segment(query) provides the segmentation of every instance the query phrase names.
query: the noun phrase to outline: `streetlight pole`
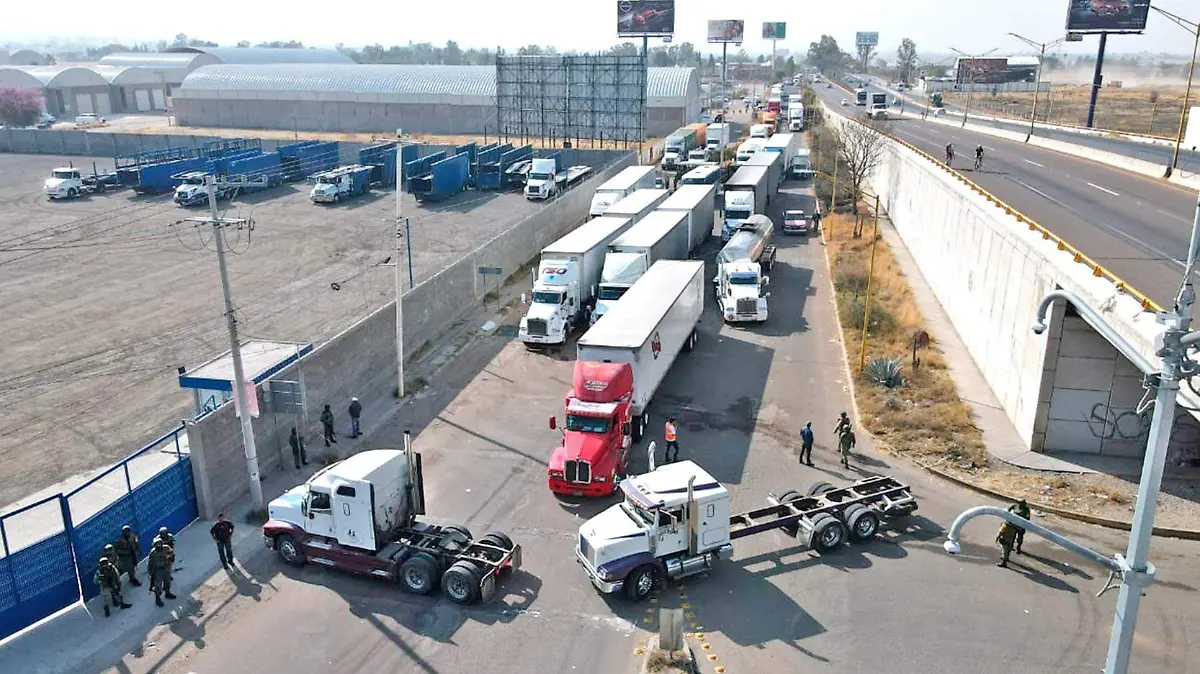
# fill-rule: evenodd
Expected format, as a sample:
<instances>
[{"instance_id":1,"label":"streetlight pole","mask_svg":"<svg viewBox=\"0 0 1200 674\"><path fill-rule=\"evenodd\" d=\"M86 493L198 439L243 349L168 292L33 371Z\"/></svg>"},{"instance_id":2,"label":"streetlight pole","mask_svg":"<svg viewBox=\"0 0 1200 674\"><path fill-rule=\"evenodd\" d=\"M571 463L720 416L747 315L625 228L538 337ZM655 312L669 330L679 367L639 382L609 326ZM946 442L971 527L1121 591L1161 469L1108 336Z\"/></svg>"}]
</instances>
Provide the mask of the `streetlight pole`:
<instances>
[{"instance_id":1,"label":"streetlight pole","mask_svg":"<svg viewBox=\"0 0 1200 674\"><path fill-rule=\"evenodd\" d=\"M1025 142L1028 143L1035 130L1036 111L1040 94L1040 89L1046 49L1057 44L1061 43L1063 39L1056 40L1049 43L1038 43L1015 33L1010 32L1009 35L1014 37L1026 43L1035 48L1040 49L1035 86L1035 94L1028 133Z\"/></svg>"},{"instance_id":2,"label":"streetlight pole","mask_svg":"<svg viewBox=\"0 0 1200 674\"><path fill-rule=\"evenodd\" d=\"M1150 8L1162 14L1172 21L1195 35L1193 52L1189 67L1188 77L1177 136L1173 150L1172 159L1166 170L1164 177L1170 177L1177 166L1188 115L1190 95L1194 76L1198 50L1200 50L1200 23L1190 21L1152 5Z\"/></svg>"},{"instance_id":3,"label":"streetlight pole","mask_svg":"<svg viewBox=\"0 0 1200 674\"><path fill-rule=\"evenodd\" d=\"M1145 387L1156 389L1154 407L1138 490L1137 500L1126 555L1117 554L1109 561L1079 544L1056 535L1046 537L1074 551L1099 561L1122 578L1104 674L1127 674L1142 592L1154 581L1155 569L1148 557L1164 466L1174 420L1179 382L1200 372L1200 364L1189 358L1188 351L1200 347L1200 333L1189 331L1195 292L1191 281L1200 247L1200 197L1198 197L1183 280L1172 310L1159 313L1156 321L1165 326L1156 351L1161 361L1157 369L1110 326L1098 312L1072 293L1057 290L1042 299L1033 330L1040 335L1046 330L1046 315L1052 303L1060 299L1069 302L1079 314L1145 374ZM995 514L1044 536L1046 530L1008 513L995 513L987 508L974 508L962 514L954 524L944 548L952 554L958 551L958 538L963 522L981 514Z\"/></svg>"},{"instance_id":4,"label":"streetlight pole","mask_svg":"<svg viewBox=\"0 0 1200 674\"><path fill-rule=\"evenodd\" d=\"M404 358L403 288L403 275L400 255L401 251L401 241L404 237L404 219L402 213L403 187L402 169L398 162L396 174L396 208L394 264L395 302L395 333L397 365L397 392L398 399L403 400L405 393ZM397 158L401 148L397 147Z\"/></svg>"}]
</instances>

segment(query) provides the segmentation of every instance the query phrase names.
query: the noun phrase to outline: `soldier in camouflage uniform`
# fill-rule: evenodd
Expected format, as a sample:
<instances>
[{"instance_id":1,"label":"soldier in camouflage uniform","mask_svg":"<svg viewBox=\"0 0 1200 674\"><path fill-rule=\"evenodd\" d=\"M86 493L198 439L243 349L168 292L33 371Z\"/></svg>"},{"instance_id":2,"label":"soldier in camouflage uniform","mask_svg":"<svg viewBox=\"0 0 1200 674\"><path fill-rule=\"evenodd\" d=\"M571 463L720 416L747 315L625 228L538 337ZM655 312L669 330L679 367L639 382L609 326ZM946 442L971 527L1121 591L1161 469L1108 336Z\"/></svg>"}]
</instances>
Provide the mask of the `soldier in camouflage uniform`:
<instances>
[{"instance_id":1,"label":"soldier in camouflage uniform","mask_svg":"<svg viewBox=\"0 0 1200 674\"><path fill-rule=\"evenodd\" d=\"M136 578L136 566L140 557L140 541L129 525L125 525L122 529L122 534L114 544L117 566L120 571L128 574L130 584L134 586L140 586L141 582Z\"/></svg>"},{"instance_id":2,"label":"soldier in camouflage uniform","mask_svg":"<svg viewBox=\"0 0 1200 674\"><path fill-rule=\"evenodd\" d=\"M173 549L162 538L156 538L150 553L148 564L148 572L150 579L150 590L155 596L157 606L163 606L162 595L169 599L175 599L176 595L171 592L172 568L174 561Z\"/></svg>"},{"instance_id":3,"label":"soldier in camouflage uniform","mask_svg":"<svg viewBox=\"0 0 1200 674\"><path fill-rule=\"evenodd\" d=\"M128 608L132 606L124 601L121 594L121 588L120 573L109 556L105 555L100 558L98 567L93 578L94 583L99 587L103 603L104 615L110 617L112 607ZM112 545L106 546L106 552L110 552Z\"/></svg>"},{"instance_id":4,"label":"soldier in camouflage uniform","mask_svg":"<svg viewBox=\"0 0 1200 674\"><path fill-rule=\"evenodd\" d=\"M1008 511L1027 520L1031 519L1031 513L1027 503L1023 498L1009 507ZM1025 533L1025 528L1013 525L1016 531L1014 541L1017 554L1023 554L1022 549L1023 540Z\"/></svg>"},{"instance_id":5,"label":"soldier in camouflage uniform","mask_svg":"<svg viewBox=\"0 0 1200 674\"><path fill-rule=\"evenodd\" d=\"M154 540L156 542L161 539L172 549L172 555L175 545L175 539L166 526L161 526Z\"/></svg>"},{"instance_id":6,"label":"soldier in camouflage uniform","mask_svg":"<svg viewBox=\"0 0 1200 674\"><path fill-rule=\"evenodd\" d=\"M1010 556L1016 539L1018 527L1006 521L1002 525L997 535L996 542L1002 547L1002 560L996 564L1002 568L1007 568Z\"/></svg>"}]
</instances>

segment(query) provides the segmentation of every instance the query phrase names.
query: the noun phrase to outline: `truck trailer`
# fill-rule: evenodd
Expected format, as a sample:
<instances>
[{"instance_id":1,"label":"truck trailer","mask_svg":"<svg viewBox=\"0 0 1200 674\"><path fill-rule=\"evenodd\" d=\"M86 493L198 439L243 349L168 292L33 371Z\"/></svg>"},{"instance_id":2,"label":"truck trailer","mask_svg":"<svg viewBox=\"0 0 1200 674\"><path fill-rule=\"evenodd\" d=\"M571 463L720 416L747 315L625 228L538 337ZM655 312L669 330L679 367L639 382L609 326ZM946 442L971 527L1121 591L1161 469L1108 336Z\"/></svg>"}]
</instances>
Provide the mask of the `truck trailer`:
<instances>
[{"instance_id":1,"label":"truck trailer","mask_svg":"<svg viewBox=\"0 0 1200 674\"><path fill-rule=\"evenodd\" d=\"M725 148L731 141L731 124L727 123L715 123L708 125L706 132L705 148L707 149L708 159L711 161L721 162L724 158L722 155Z\"/></svg>"},{"instance_id":2,"label":"truck trailer","mask_svg":"<svg viewBox=\"0 0 1200 674\"><path fill-rule=\"evenodd\" d=\"M314 176L316 183L310 192L310 199L315 203L334 203L366 193L370 187L370 180L373 168L369 166L352 165L317 174Z\"/></svg>"},{"instance_id":3,"label":"truck trailer","mask_svg":"<svg viewBox=\"0 0 1200 674\"><path fill-rule=\"evenodd\" d=\"M631 445L645 435L648 419L647 408L678 355L695 347L697 326L702 316L704 300L704 262L694 261L659 260L642 276L619 304L579 339L571 392L566 395L563 443L552 451L547 473L549 489L555 493L578 496L599 496L613 494L625 474ZM550 418L550 428L557 428L557 419Z\"/></svg>"},{"instance_id":4,"label":"truck trailer","mask_svg":"<svg viewBox=\"0 0 1200 674\"><path fill-rule=\"evenodd\" d=\"M693 251L710 238L712 234L716 209L717 187L716 183L702 184L681 184L669 197L658 206L657 211L681 211L687 213L688 225L689 251Z\"/></svg>"},{"instance_id":5,"label":"truck trailer","mask_svg":"<svg viewBox=\"0 0 1200 674\"><path fill-rule=\"evenodd\" d=\"M801 145L801 139L798 134L788 133L779 133L771 137L764 148L764 153L774 153L779 155L781 163L779 180L782 181L791 176L791 164L793 160L795 149Z\"/></svg>"},{"instance_id":6,"label":"truck trailer","mask_svg":"<svg viewBox=\"0 0 1200 674\"><path fill-rule=\"evenodd\" d=\"M724 200L722 234L722 241L727 241L739 224L755 214L765 213L770 189L769 167L759 166L742 166L724 185Z\"/></svg>"},{"instance_id":7,"label":"truck trailer","mask_svg":"<svg viewBox=\"0 0 1200 674\"><path fill-rule=\"evenodd\" d=\"M653 166L629 166L608 180L597 188L592 198L588 216L593 218L603 216L610 206L640 189L653 189L655 182L655 170Z\"/></svg>"},{"instance_id":8,"label":"truck trailer","mask_svg":"<svg viewBox=\"0 0 1200 674\"><path fill-rule=\"evenodd\" d=\"M664 142L664 153L661 162L661 166L664 171L674 170L686 161L689 153L699 143L703 143L703 139L697 138L697 131L694 127L686 126L677 130L667 137Z\"/></svg>"},{"instance_id":9,"label":"truck trailer","mask_svg":"<svg viewBox=\"0 0 1200 674\"><path fill-rule=\"evenodd\" d=\"M765 322L768 318L769 277L764 274L772 268L776 254L775 246L771 245L774 225L766 215L756 214L739 224L727 243L718 254L716 261L717 275L714 280L718 307L724 321L731 323L748 321Z\"/></svg>"},{"instance_id":10,"label":"truck trailer","mask_svg":"<svg viewBox=\"0 0 1200 674\"><path fill-rule=\"evenodd\" d=\"M670 191L663 189L638 189L623 199L609 206L605 213L606 216L628 218L631 222L631 226L655 209L670 196Z\"/></svg>"},{"instance_id":11,"label":"truck trailer","mask_svg":"<svg viewBox=\"0 0 1200 674\"><path fill-rule=\"evenodd\" d=\"M563 345L572 329L588 325L588 317L600 280L608 245L632 226L633 222L630 218L607 215L587 222L542 250L529 308L519 325L518 336L527 347L558 346Z\"/></svg>"},{"instance_id":12,"label":"truck trailer","mask_svg":"<svg viewBox=\"0 0 1200 674\"><path fill-rule=\"evenodd\" d=\"M521 549L505 533L491 532L476 540L463 525L437 525L417 519L425 510L421 457L412 451L409 431L404 431L404 450L378 449L364 451L319 470L304 484L293 488L268 504L268 520L262 527L265 547L276 551L284 562L295 567L311 563L391 581L412 594L428 594L439 586L453 602L465 604L492 599L500 575L521 565Z\"/></svg>"},{"instance_id":13,"label":"truck trailer","mask_svg":"<svg viewBox=\"0 0 1200 674\"><path fill-rule=\"evenodd\" d=\"M631 286L658 260L680 260L688 258L691 251L688 228L687 213L680 211L665 211L660 209L650 213L610 244L606 255L595 307L591 315L590 323L594 323L610 310Z\"/></svg>"},{"instance_id":14,"label":"truck trailer","mask_svg":"<svg viewBox=\"0 0 1200 674\"><path fill-rule=\"evenodd\" d=\"M575 555L594 587L604 594L623 593L635 602L647 598L657 583L677 580L710 571L718 561L732 558L736 540L768 531L782 531L806 544L809 549L823 555L838 552L847 541L864 542L874 538L882 526L909 516L919 508L909 486L888 476L867 477L839 489L827 482L818 482L805 489L766 494L767 506L743 513L731 513L731 499L727 488L693 461L686 460L654 468L648 473L623 479L618 488L624 499L581 525Z\"/></svg>"}]
</instances>

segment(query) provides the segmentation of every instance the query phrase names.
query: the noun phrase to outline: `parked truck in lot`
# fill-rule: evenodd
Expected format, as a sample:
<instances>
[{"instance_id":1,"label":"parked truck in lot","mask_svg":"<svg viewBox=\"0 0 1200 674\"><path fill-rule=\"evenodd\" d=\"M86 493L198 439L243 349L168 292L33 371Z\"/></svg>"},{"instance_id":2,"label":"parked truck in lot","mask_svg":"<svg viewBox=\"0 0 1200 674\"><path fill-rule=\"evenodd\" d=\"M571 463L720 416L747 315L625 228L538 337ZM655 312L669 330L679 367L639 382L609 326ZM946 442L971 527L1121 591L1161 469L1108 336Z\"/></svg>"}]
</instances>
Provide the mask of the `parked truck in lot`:
<instances>
[{"instance_id":1,"label":"parked truck in lot","mask_svg":"<svg viewBox=\"0 0 1200 674\"><path fill-rule=\"evenodd\" d=\"M452 601L463 604L489 600L494 596L498 577L504 572L521 566L521 548L502 532L489 533L476 540L465 526L432 524L417 519L426 513L420 455L412 452L410 436L406 430L404 450L378 449L359 453L319 470L305 483L288 491L268 504L268 520L262 527L265 545L290 565L302 566L307 562L395 582L412 594L428 594L439 586Z\"/></svg>"},{"instance_id":2,"label":"parked truck in lot","mask_svg":"<svg viewBox=\"0 0 1200 674\"><path fill-rule=\"evenodd\" d=\"M681 164L686 162L690 151L698 146L704 147L706 143L706 125L698 123L679 128L664 140L664 155L661 163L663 170L674 170Z\"/></svg>"},{"instance_id":3,"label":"parked truck in lot","mask_svg":"<svg viewBox=\"0 0 1200 674\"><path fill-rule=\"evenodd\" d=\"M93 170L91 175L85 175L79 169L72 166L53 169L50 177L45 180L43 186L43 192L49 200L66 198L73 199L84 194L103 192L108 189L115 189L120 187L119 178L116 172L99 174L93 164Z\"/></svg>"},{"instance_id":4,"label":"parked truck in lot","mask_svg":"<svg viewBox=\"0 0 1200 674\"><path fill-rule=\"evenodd\" d=\"M658 388L680 353L696 345L696 329L704 311L704 264L699 261L660 260L644 274L616 307L579 339L571 391L566 395L563 443L552 452L548 467L548 487L555 493L579 496L612 495L626 472L631 445L645 436L648 420L647 410ZM551 417L550 426L555 429L558 421Z\"/></svg>"},{"instance_id":5,"label":"parked truck in lot","mask_svg":"<svg viewBox=\"0 0 1200 674\"><path fill-rule=\"evenodd\" d=\"M640 189L654 189L655 177L655 168L651 166L631 166L624 169L597 188L592 198L588 216L594 218L604 215L610 206Z\"/></svg>"},{"instance_id":6,"label":"parked truck in lot","mask_svg":"<svg viewBox=\"0 0 1200 674\"><path fill-rule=\"evenodd\" d=\"M679 211L687 214L688 225L689 251L693 251L711 237L715 218L717 186L714 182L706 184L683 184L676 188L675 192L658 206L658 211Z\"/></svg>"},{"instance_id":7,"label":"parked truck in lot","mask_svg":"<svg viewBox=\"0 0 1200 674\"><path fill-rule=\"evenodd\" d=\"M728 242L718 254L716 261L717 274L714 280L717 303L723 320L729 323L738 322L765 322L768 318L769 276L765 275L773 266L777 249L771 244L774 226L768 216L756 214L739 224Z\"/></svg>"},{"instance_id":8,"label":"parked truck in lot","mask_svg":"<svg viewBox=\"0 0 1200 674\"><path fill-rule=\"evenodd\" d=\"M592 170L590 166L580 165L566 167L564 157L559 153L553 153L550 157L533 159L531 167L526 178L525 193L526 198L530 200L542 200L547 199L565 191L575 184L583 180Z\"/></svg>"},{"instance_id":9,"label":"parked truck in lot","mask_svg":"<svg viewBox=\"0 0 1200 674\"><path fill-rule=\"evenodd\" d=\"M596 305L591 315L590 323L594 324L613 307L646 270L659 260L676 260L687 259L691 251L689 238L687 213L679 211L665 211L660 209L650 213L609 244L597 294Z\"/></svg>"},{"instance_id":10,"label":"parked truck in lot","mask_svg":"<svg viewBox=\"0 0 1200 674\"><path fill-rule=\"evenodd\" d=\"M316 183L310 192L310 199L315 203L334 203L366 193L370 187L370 180L373 168L369 166L352 165L317 174L314 177Z\"/></svg>"},{"instance_id":11,"label":"parked truck in lot","mask_svg":"<svg viewBox=\"0 0 1200 674\"><path fill-rule=\"evenodd\" d=\"M623 479L618 488L624 499L582 524L576 544L576 556L594 587L604 594L623 593L632 600L645 600L658 582L674 581L710 571L719 560L732 558L736 540L767 531L782 531L822 555L836 553L848 540L861 543L872 539L884 525L912 514L919 508L909 486L889 476L867 477L840 489L827 482L817 482L805 490L791 490L766 495L767 506L746 512L733 514L728 489L693 461L686 460L657 467L648 473Z\"/></svg>"},{"instance_id":12,"label":"parked truck in lot","mask_svg":"<svg viewBox=\"0 0 1200 674\"><path fill-rule=\"evenodd\" d=\"M574 328L586 326L600 280L608 245L632 226L633 219L607 215L585 223L542 250L530 305L518 328L518 336L527 347L558 346L564 344L569 334Z\"/></svg>"},{"instance_id":13,"label":"parked truck in lot","mask_svg":"<svg viewBox=\"0 0 1200 674\"><path fill-rule=\"evenodd\" d=\"M722 241L727 241L739 225L756 213L765 213L770 189L769 167L759 166L743 166L725 183L722 234Z\"/></svg>"}]
</instances>

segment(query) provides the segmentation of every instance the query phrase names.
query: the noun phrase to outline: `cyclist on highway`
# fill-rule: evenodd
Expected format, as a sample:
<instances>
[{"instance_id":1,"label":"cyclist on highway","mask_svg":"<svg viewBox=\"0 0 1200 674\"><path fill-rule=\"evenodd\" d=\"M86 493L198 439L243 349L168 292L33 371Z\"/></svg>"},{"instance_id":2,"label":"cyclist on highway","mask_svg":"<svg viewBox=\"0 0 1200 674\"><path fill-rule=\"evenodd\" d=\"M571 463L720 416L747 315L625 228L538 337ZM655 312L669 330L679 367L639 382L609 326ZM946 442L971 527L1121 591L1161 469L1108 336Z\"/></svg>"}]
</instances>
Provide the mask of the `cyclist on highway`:
<instances>
[{"instance_id":1,"label":"cyclist on highway","mask_svg":"<svg viewBox=\"0 0 1200 674\"><path fill-rule=\"evenodd\" d=\"M950 165L954 157L954 152L953 143L948 143L945 149L946 157L946 165Z\"/></svg>"},{"instance_id":2,"label":"cyclist on highway","mask_svg":"<svg viewBox=\"0 0 1200 674\"><path fill-rule=\"evenodd\" d=\"M978 145L975 151L975 167L977 171L982 167L984 156L984 148L982 145Z\"/></svg>"}]
</instances>

